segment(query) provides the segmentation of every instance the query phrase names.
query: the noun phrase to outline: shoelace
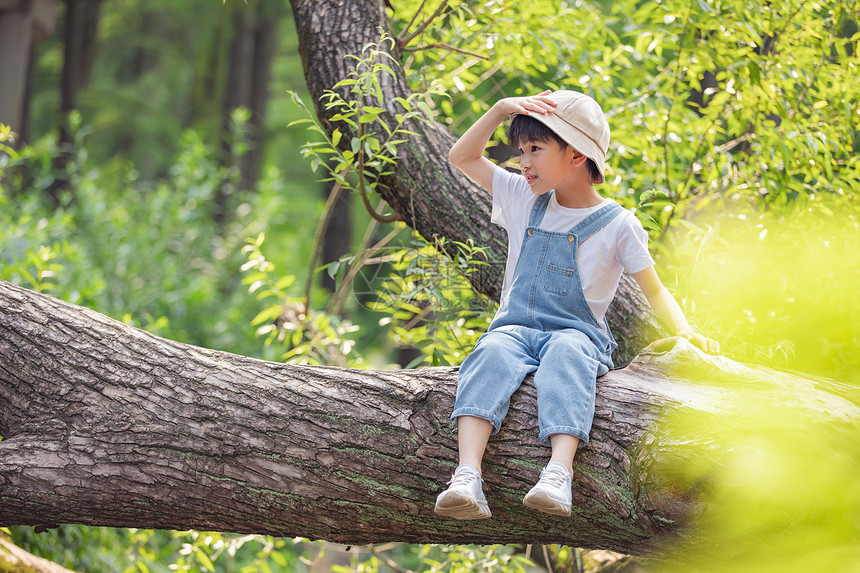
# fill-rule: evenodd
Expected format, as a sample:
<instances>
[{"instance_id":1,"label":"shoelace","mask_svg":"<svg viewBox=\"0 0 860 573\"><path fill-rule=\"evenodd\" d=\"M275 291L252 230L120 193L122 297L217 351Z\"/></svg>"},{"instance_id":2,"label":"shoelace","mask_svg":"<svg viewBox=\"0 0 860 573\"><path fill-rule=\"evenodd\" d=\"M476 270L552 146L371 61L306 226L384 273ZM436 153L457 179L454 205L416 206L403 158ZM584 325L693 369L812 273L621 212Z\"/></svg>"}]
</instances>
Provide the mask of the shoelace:
<instances>
[{"instance_id":1,"label":"shoelace","mask_svg":"<svg viewBox=\"0 0 860 573\"><path fill-rule=\"evenodd\" d=\"M560 488L566 485L567 476L562 472L554 468L550 469L545 468L541 472L539 481L555 488Z\"/></svg>"},{"instance_id":2,"label":"shoelace","mask_svg":"<svg viewBox=\"0 0 860 573\"><path fill-rule=\"evenodd\" d=\"M447 483L453 487L464 486L470 485L469 484L475 476L483 483L483 479L475 474L471 472L467 472L463 472L455 473Z\"/></svg>"}]
</instances>

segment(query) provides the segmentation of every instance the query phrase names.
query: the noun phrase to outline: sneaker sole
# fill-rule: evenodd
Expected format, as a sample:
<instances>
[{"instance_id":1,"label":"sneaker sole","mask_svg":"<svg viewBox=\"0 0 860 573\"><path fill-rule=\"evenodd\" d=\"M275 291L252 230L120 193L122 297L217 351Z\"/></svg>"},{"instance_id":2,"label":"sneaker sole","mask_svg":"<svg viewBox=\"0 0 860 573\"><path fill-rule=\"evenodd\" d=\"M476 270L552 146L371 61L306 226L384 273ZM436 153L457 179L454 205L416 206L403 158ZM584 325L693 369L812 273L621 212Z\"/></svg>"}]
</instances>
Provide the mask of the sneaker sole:
<instances>
[{"instance_id":1,"label":"sneaker sole","mask_svg":"<svg viewBox=\"0 0 860 573\"><path fill-rule=\"evenodd\" d=\"M438 500L434 510L437 515L462 520L472 520L487 519L491 517L491 513L486 502L481 502L465 496L455 495L448 495L441 505Z\"/></svg>"},{"instance_id":2,"label":"sneaker sole","mask_svg":"<svg viewBox=\"0 0 860 573\"><path fill-rule=\"evenodd\" d=\"M545 492L539 491L532 494L528 494L523 500L524 505L528 507L539 511L545 513L558 516L569 517L571 512L571 504L566 504L551 497Z\"/></svg>"}]
</instances>

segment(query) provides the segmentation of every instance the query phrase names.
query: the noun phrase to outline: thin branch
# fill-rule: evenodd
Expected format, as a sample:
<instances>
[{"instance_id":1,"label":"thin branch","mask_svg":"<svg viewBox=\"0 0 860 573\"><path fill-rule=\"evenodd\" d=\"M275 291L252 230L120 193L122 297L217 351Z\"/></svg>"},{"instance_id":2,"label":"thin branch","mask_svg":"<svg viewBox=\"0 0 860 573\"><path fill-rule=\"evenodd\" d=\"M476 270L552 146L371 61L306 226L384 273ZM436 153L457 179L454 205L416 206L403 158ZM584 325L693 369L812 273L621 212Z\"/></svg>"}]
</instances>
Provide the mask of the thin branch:
<instances>
[{"instance_id":1,"label":"thin branch","mask_svg":"<svg viewBox=\"0 0 860 573\"><path fill-rule=\"evenodd\" d=\"M308 276L305 284L304 301L304 312L306 315L310 307L310 297L315 273L316 263L322 248L322 237L327 227L333 212L333 207L340 195L342 187L339 181L335 180L335 183L330 192L325 205L323 213L318 222L314 237L314 246L310 259ZM338 174L343 175L344 169Z\"/></svg>"},{"instance_id":2,"label":"thin branch","mask_svg":"<svg viewBox=\"0 0 860 573\"><path fill-rule=\"evenodd\" d=\"M548 573L553 573L553 570L551 566L551 563L546 544L542 544L542 546L543 554Z\"/></svg>"},{"instance_id":3,"label":"thin branch","mask_svg":"<svg viewBox=\"0 0 860 573\"><path fill-rule=\"evenodd\" d=\"M375 220L382 223L391 223L402 219L400 215L395 212L387 215L378 213L371 205L367 191L364 171L365 169L364 144L359 144L358 165L359 190L362 201L367 211L371 216ZM362 141L364 136L364 124L361 124L359 130L359 141Z\"/></svg>"},{"instance_id":4,"label":"thin branch","mask_svg":"<svg viewBox=\"0 0 860 573\"><path fill-rule=\"evenodd\" d=\"M444 42L435 42L437 43L428 44L423 46L405 47L401 48L401 52L415 52L429 49L438 48L448 49L452 51L469 55L485 60L489 60L491 58L463 49L459 48Z\"/></svg>"},{"instance_id":5,"label":"thin branch","mask_svg":"<svg viewBox=\"0 0 860 573\"><path fill-rule=\"evenodd\" d=\"M398 42L402 42L401 35L407 33L409 29L410 29L417 19L419 15L423 12L424 7L426 4L427 0L422 0L421 4L414 14L412 18L406 27L401 30L400 34L397 38Z\"/></svg>"},{"instance_id":6,"label":"thin branch","mask_svg":"<svg viewBox=\"0 0 860 573\"><path fill-rule=\"evenodd\" d=\"M429 25L439 16L448 4L448 0L443 0L434 13L417 28L414 32L403 37L397 37L402 49L413 39L424 32Z\"/></svg>"},{"instance_id":7,"label":"thin branch","mask_svg":"<svg viewBox=\"0 0 860 573\"><path fill-rule=\"evenodd\" d=\"M378 548L374 545L370 545L369 548L372 554L378 558L386 564L390 568L397 573L411 573L411 571L402 567L391 559L391 558L384 554L385 549L381 548Z\"/></svg>"},{"instance_id":8,"label":"thin branch","mask_svg":"<svg viewBox=\"0 0 860 573\"><path fill-rule=\"evenodd\" d=\"M387 235L370 248L365 249L352 265L332 297L327 310L328 314L339 315L345 302L346 296L346 292L351 286L361 269L371 262L370 255L386 245L398 235L402 229L395 228ZM377 221L371 221L365 236L361 241L361 245L365 245L378 225ZM384 260L373 262L385 262Z\"/></svg>"}]
</instances>

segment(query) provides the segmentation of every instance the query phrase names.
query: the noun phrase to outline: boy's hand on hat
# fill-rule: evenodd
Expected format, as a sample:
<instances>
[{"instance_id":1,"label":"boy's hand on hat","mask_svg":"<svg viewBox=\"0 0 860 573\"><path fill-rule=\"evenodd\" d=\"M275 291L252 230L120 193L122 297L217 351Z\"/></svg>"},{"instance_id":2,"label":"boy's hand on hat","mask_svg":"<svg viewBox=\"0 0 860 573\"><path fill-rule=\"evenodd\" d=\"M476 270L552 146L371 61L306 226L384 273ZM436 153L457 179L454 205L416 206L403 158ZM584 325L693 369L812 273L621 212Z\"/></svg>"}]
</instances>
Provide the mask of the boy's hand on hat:
<instances>
[{"instance_id":1,"label":"boy's hand on hat","mask_svg":"<svg viewBox=\"0 0 860 573\"><path fill-rule=\"evenodd\" d=\"M549 89L539 94L532 96L506 98L500 101L506 114L510 115L521 114L527 115L533 112L542 114L553 113L557 104L550 96L551 92Z\"/></svg>"}]
</instances>

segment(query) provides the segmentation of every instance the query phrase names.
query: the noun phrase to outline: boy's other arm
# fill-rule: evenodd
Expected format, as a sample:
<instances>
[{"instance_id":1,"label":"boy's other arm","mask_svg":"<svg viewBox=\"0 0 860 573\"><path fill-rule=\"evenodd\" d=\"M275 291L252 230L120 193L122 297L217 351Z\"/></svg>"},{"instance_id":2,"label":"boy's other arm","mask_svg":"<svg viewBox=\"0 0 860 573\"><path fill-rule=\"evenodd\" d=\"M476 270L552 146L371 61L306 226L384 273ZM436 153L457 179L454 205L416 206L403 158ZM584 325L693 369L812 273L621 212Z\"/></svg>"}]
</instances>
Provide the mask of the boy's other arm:
<instances>
[{"instance_id":1,"label":"boy's other arm","mask_svg":"<svg viewBox=\"0 0 860 573\"><path fill-rule=\"evenodd\" d=\"M669 329L676 336L681 336L689 340L700 349L710 354L718 354L720 350L718 342L694 332L691 328L682 310L677 302L662 283L653 266L639 272L630 274L637 283L657 316Z\"/></svg>"},{"instance_id":2,"label":"boy's other arm","mask_svg":"<svg viewBox=\"0 0 860 573\"><path fill-rule=\"evenodd\" d=\"M454 166L474 181L492 193L492 185L493 175L496 167L494 163L484 156L485 149L496 128L508 117L513 114L522 113L527 114L531 112L544 113L554 112L555 102L548 98L549 90L535 96L508 98L500 100L466 131L452 147L449 153L449 158Z\"/></svg>"}]
</instances>

